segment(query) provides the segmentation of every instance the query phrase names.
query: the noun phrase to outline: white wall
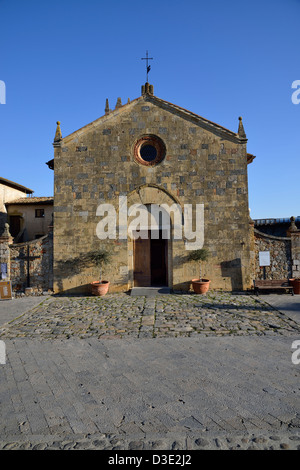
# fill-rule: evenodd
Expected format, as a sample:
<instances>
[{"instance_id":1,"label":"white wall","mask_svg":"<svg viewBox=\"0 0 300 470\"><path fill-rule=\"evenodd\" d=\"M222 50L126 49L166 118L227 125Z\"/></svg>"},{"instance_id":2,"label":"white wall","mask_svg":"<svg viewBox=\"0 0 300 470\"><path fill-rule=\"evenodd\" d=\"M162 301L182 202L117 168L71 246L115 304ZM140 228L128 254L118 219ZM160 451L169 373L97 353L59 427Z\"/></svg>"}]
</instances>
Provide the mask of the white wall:
<instances>
[{"instance_id":1,"label":"white wall","mask_svg":"<svg viewBox=\"0 0 300 470\"><path fill-rule=\"evenodd\" d=\"M31 240L35 239L37 234L42 235L46 235L49 231L49 226L52 223L53 205L45 204L39 204L29 203L27 204L14 204L8 207L8 215L18 215L22 217L22 222L21 229L26 228L26 236L24 240L25 241ZM45 214L43 218L35 218L35 209L44 209Z\"/></svg>"},{"instance_id":2,"label":"white wall","mask_svg":"<svg viewBox=\"0 0 300 470\"><path fill-rule=\"evenodd\" d=\"M21 197L25 197L27 196L25 192L10 187L0 183L0 211L6 213L5 202L10 202Z\"/></svg>"}]
</instances>

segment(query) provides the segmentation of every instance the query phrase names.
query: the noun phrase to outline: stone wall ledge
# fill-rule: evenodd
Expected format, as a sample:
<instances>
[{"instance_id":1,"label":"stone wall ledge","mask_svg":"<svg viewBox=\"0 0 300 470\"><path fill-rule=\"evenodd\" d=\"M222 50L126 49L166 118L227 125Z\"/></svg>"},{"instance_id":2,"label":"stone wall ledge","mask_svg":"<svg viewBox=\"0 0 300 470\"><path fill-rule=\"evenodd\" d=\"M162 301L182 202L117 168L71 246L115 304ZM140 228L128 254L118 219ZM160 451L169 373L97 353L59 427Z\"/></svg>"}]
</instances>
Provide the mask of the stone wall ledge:
<instances>
[{"instance_id":1,"label":"stone wall ledge","mask_svg":"<svg viewBox=\"0 0 300 470\"><path fill-rule=\"evenodd\" d=\"M30 245L38 244L36 243L42 241L45 239L49 238L50 234L49 233L37 239L35 239L28 241L20 243L13 243L8 246L11 248L21 248Z\"/></svg>"},{"instance_id":2,"label":"stone wall ledge","mask_svg":"<svg viewBox=\"0 0 300 470\"><path fill-rule=\"evenodd\" d=\"M273 240L286 241L291 241L290 237L281 237L267 234L259 231L258 229L254 228L254 234L259 236L265 238Z\"/></svg>"}]
</instances>

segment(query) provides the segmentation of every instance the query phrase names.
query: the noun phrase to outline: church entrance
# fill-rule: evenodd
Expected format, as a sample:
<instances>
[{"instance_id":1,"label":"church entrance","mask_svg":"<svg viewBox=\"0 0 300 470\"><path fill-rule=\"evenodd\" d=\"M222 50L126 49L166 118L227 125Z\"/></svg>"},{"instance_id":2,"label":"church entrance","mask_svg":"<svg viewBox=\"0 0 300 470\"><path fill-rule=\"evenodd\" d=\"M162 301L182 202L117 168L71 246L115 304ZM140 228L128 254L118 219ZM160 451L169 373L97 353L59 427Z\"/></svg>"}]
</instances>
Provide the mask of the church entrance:
<instances>
[{"instance_id":1,"label":"church entrance","mask_svg":"<svg viewBox=\"0 0 300 470\"><path fill-rule=\"evenodd\" d=\"M167 268L168 250L168 240L162 238L162 230L158 230L157 237L155 238L151 238L151 231L148 231L148 238L139 238L134 241L134 287L150 287L167 286L168 284Z\"/></svg>"}]
</instances>

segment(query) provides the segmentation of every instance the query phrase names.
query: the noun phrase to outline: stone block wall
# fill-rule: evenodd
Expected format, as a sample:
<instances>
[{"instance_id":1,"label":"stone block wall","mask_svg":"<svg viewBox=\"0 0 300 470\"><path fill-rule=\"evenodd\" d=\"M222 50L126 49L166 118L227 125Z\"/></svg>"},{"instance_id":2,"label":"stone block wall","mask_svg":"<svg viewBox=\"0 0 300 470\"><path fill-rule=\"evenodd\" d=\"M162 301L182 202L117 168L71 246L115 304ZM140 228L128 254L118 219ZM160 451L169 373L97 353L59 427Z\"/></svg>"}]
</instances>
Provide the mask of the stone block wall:
<instances>
[{"instance_id":1,"label":"stone block wall","mask_svg":"<svg viewBox=\"0 0 300 470\"><path fill-rule=\"evenodd\" d=\"M205 275L212 280L212 287L229 290L250 287L251 275L249 264L250 254L250 234L249 223L246 142L239 140L236 134L230 133L206 123L201 124L194 118L174 109L169 109L168 105L145 97L137 100L107 115L55 143L54 167L55 171L54 224L54 291L85 292L89 283L97 279L97 270L82 268L79 273L63 268L64 262L101 246L109 245L114 248L114 257L110 265L106 267L105 277L111 281L110 291L124 291L132 286L132 246L130 241L110 240L99 240L96 235L96 226L100 219L96 215L98 204L111 203L118 212L119 196L126 196L135 202L146 203L160 202L167 196L168 200L178 203L183 209L185 204L204 204L204 247L209 249L211 256L204 269ZM197 276L198 269L194 262L182 262L183 255L187 254L183 241L170 243L169 286L185 290L189 288L191 279ZM143 166L134 160L134 149L137 141L144 135L155 135L162 139L166 148L165 159L155 166ZM148 194L157 193L157 197L141 199L144 188L148 188Z\"/></svg>"},{"instance_id":2,"label":"stone block wall","mask_svg":"<svg viewBox=\"0 0 300 470\"><path fill-rule=\"evenodd\" d=\"M259 266L259 252L270 251L270 266L265 267L266 279L286 279L292 277L292 263L291 238L287 237L278 237L265 234L254 228L255 244L255 279L264 279L264 268Z\"/></svg>"},{"instance_id":3,"label":"stone block wall","mask_svg":"<svg viewBox=\"0 0 300 470\"><path fill-rule=\"evenodd\" d=\"M29 285L34 291L39 292L52 290L53 286L53 238L52 233L50 233L36 240L9 246L10 252L10 278L12 282L13 291L18 292L24 292L28 285L28 271L27 254L31 258L29 264Z\"/></svg>"}]
</instances>

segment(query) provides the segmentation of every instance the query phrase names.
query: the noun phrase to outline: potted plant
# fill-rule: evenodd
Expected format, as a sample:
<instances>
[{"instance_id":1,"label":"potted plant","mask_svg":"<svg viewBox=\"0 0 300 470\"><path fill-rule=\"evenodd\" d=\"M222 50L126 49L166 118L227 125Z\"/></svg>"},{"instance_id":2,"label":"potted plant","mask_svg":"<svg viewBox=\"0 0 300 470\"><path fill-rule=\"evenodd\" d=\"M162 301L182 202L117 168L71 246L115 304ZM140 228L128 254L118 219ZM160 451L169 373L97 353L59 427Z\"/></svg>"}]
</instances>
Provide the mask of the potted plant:
<instances>
[{"instance_id":1,"label":"potted plant","mask_svg":"<svg viewBox=\"0 0 300 470\"><path fill-rule=\"evenodd\" d=\"M207 260L209 256L209 252L206 248L203 248L192 251L189 255L189 260L192 261L197 261L199 264L199 272L200 276L199 279L192 279L192 285L193 289L196 294L203 294L207 292L209 288L210 282L210 280L202 278L202 262Z\"/></svg>"},{"instance_id":2,"label":"potted plant","mask_svg":"<svg viewBox=\"0 0 300 470\"><path fill-rule=\"evenodd\" d=\"M98 266L100 273L100 277L98 281L94 281L91 283L92 293L93 295L97 295L104 296L108 291L110 282L102 279L102 273L104 265L108 264L111 258L111 253L104 249L100 249L88 253L85 257L85 261L90 262Z\"/></svg>"}]
</instances>

